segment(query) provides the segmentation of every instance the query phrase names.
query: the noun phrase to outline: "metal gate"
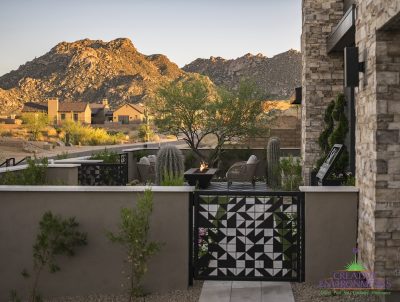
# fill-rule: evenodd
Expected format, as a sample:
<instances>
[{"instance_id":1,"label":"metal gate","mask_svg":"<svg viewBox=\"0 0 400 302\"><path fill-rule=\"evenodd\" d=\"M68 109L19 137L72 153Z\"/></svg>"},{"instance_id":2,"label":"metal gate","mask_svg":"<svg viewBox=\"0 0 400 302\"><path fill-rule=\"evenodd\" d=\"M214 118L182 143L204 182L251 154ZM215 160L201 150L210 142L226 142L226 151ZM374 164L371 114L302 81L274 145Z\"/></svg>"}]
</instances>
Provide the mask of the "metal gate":
<instances>
[{"instance_id":1,"label":"metal gate","mask_svg":"<svg viewBox=\"0 0 400 302\"><path fill-rule=\"evenodd\" d=\"M303 193L297 192L224 191L211 191L205 190L194 192L194 228L193 275L195 279L217 280L292 281L304 281L304 202Z\"/></svg>"},{"instance_id":2,"label":"metal gate","mask_svg":"<svg viewBox=\"0 0 400 302\"><path fill-rule=\"evenodd\" d=\"M123 186L127 184L128 180L128 162L127 153L122 153L124 154L120 154L119 163L87 163L81 164L78 170L78 181L79 185L90 186Z\"/></svg>"}]
</instances>

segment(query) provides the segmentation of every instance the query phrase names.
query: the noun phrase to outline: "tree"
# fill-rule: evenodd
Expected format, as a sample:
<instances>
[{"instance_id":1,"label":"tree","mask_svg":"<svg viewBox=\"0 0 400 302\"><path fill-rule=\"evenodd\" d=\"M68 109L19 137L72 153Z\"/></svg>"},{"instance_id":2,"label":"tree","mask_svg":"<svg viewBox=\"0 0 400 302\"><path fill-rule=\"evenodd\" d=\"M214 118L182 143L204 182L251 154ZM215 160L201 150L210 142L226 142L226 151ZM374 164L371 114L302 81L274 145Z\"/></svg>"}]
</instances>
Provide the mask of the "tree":
<instances>
[{"instance_id":1,"label":"tree","mask_svg":"<svg viewBox=\"0 0 400 302\"><path fill-rule=\"evenodd\" d=\"M27 113L23 114L22 119L27 129L31 132L32 137L33 141L38 139L41 132L41 131L46 130L45 129L49 123L48 117L47 114L43 113Z\"/></svg>"},{"instance_id":2,"label":"tree","mask_svg":"<svg viewBox=\"0 0 400 302\"><path fill-rule=\"evenodd\" d=\"M204 158L198 149L204 137L211 133L209 126L207 113L210 101L213 97L212 85L203 77L198 78L190 78L183 81L174 81L159 89L156 98L150 104L150 108L154 117L154 122L160 131L172 134L178 138L183 136L183 139L199 158Z\"/></svg>"},{"instance_id":3,"label":"tree","mask_svg":"<svg viewBox=\"0 0 400 302\"><path fill-rule=\"evenodd\" d=\"M222 89L218 89L218 97L216 101L210 104L208 108L208 125L210 132L216 136L217 140L217 144L214 150L209 157L209 163L213 165L218 162L222 153L222 148L224 144L233 140L239 140L257 134L260 130L259 118L263 112L263 101L260 94L253 83L245 81L240 83L238 91L232 92Z\"/></svg>"},{"instance_id":4,"label":"tree","mask_svg":"<svg viewBox=\"0 0 400 302\"><path fill-rule=\"evenodd\" d=\"M175 81L162 88L158 91L158 96L151 106L152 112L156 126L163 132L171 133L177 137L183 136L183 140L187 143L197 157L213 165L217 163L221 154L222 146L227 142L254 134L256 132L258 116L262 113L262 101L257 92L254 85L248 82L242 82L237 92L232 92L222 89L216 89L204 76L183 81ZM212 134L218 139L215 148L207 160L199 150L200 145L206 136Z\"/></svg>"}]
</instances>

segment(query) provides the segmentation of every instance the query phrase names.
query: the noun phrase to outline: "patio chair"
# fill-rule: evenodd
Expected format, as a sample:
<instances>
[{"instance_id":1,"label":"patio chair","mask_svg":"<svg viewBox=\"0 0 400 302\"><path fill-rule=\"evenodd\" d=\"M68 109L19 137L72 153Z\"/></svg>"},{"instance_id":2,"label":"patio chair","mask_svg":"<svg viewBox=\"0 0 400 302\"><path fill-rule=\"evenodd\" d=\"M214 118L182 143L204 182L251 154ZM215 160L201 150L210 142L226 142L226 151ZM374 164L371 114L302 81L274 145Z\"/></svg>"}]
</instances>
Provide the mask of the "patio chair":
<instances>
[{"instance_id":1,"label":"patio chair","mask_svg":"<svg viewBox=\"0 0 400 302\"><path fill-rule=\"evenodd\" d=\"M255 175L257 167L260 161L259 161L255 155L251 155L247 161L238 162L232 165L228 170L226 174L227 181L228 185L228 189L232 183L233 182L251 182L254 188L255 186Z\"/></svg>"}]
</instances>

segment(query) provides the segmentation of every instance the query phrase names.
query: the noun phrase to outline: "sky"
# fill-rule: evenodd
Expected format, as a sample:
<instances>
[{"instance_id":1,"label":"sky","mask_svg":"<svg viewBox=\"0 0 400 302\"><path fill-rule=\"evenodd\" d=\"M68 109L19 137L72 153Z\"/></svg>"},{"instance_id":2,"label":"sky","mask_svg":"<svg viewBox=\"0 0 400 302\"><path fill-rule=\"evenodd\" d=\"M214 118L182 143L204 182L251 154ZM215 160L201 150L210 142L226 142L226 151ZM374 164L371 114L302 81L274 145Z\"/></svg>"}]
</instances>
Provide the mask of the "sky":
<instances>
[{"instance_id":1,"label":"sky","mask_svg":"<svg viewBox=\"0 0 400 302\"><path fill-rule=\"evenodd\" d=\"M301 22L301 0L0 0L0 76L35 58L44 54L61 41L70 42L86 38L107 41L122 37L130 38L138 51L147 55L158 53L164 54L181 67L198 58L208 58L212 56L220 56L227 59L233 59L248 53L256 54L261 53L269 57L291 49L300 49Z\"/></svg>"}]
</instances>

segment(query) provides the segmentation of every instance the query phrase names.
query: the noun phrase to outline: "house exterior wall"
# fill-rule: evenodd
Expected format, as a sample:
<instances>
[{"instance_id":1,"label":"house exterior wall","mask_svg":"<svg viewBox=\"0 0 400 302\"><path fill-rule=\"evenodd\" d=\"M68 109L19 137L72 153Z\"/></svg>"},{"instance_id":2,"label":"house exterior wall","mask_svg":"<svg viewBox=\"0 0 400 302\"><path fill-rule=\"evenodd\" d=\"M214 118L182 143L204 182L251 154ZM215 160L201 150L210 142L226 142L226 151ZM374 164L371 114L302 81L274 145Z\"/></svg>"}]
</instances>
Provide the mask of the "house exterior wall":
<instances>
[{"instance_id":1,"label":"house exterior wall","mask_svg":"<svg viewBox=\"0 0 400 302\"><path fill-rule=\"evenodd\" d=\"M59 107L58 99L49 99L48 102L48 115L49 121L53 123L57 123L58 121L58 116L57 118Z\"/></svg>"},{"instance_id":2,"label":"house exterior wall","mask_svg":"<svg viewBox=\"0 0 400 302\"><path fill-rule=\"evenodd\" d=\"M383 0L365 1L357 0L358 15L356 22L356 44L359 48L359 60L366 62L366 73L360 73L360 80L359 87L356 91L356 173L357 185L360 189L359 212L359 232L358 243L362 262L379 276L384 276L392 285L392 289L400 290L400 132L400 25L397 30L387 31L381 31L382 27L389 21L400 14L400 0Z\"/></svg>"},{"instance_id":3,"label":"house exterior wall","mask_svg":"<svg viewBox=\"0 0 400 302\"><path fill-rule=\"evenodd\" d=\"M119 120L119 116L129 116L129 122L132 123L139 123L143 121L144 115L127 104L126 104L117 109L113 114L113 122L118 122Z\"/></svg>"},{"instance_id":4,"label":"house exterior wall","mask_svg":"<svg viewBox=\"0 0 400 302\"><path fill-rule=\"evenodd\" d=\"M338 94L343 92L343 55L328 55L327 52L326 40L332 29L332 27L336 25L343 15L343 0L303 0L303 31L301 39L302 49L302 130L301 138L302 142L301 153L302 151L303 174L306 185L310 183L310 173L320 154L320 149L318 143L318 138L322 129L324 128L323 119L324 112L327 106Z\"/></svg>"},{"instance_id":5,"label":"house exterior wall","mask_svg":"<svg viewBox=\"0 0 400 302\"><path fill-rule=\"evenodd\" d=\"M355 90L356 132L356 184L359 189L358 236L359 259L367 269L375 272L378 277L384 277L394 291L400 291L400 21L388 31L386 26L394 20L400 20L400 0L357 0L355 3L357 12L355 42L359 50L359 62L365 62L365 72L361 73L359 85ZM303 0L303 32L302 37L303 71L302 138L302 156L304 164L304 173L306 178L318 154L318 137L322 127L322 116L328 102L338 93L343 92L343 68L341 60L343 55L326 55L326 38L330 31L332 25L336 25L344 13L340 9L340 1Z\"/></svg>"},{"instance_id":6,"label":"house exterior wall","mask_svg":"<svg viewBox=\"0 0 400 302\"><path fill-rule=\"evenodd\" d=\"M78 122L80 122L86 124L90 124L91 122L91 111L89 107L90 106L87 106L84 112L73 112L75 111L68 112L58 112L57 115L57 119L59 123L62 123L63 119L62 120L62 115L65 115L65 119L63 120L74 120L74 114L78 114Z\"/></svg>"}]
</instances>

